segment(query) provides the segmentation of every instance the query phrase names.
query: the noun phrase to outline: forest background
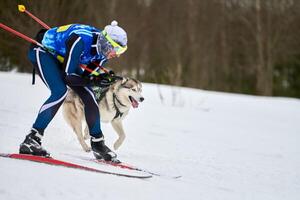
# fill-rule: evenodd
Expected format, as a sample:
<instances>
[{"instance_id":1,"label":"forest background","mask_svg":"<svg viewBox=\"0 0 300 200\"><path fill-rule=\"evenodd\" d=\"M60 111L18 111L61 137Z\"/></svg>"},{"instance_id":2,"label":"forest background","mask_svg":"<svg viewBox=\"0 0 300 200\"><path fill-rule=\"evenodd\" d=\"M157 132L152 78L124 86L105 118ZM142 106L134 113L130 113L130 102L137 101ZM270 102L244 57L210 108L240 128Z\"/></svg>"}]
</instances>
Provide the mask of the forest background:
<instances>
[{"instance_id":1,"label":"forest background","mask_svg":"<svg viewBox=\"0 0 300 200\"><path fill-rule=\"evenodd\" d=\"M101 0L30 0L1 0L0 5L0 16L1 22L31 37L35 37L41 26L27 16L17 11L17 4L24 4L30 12L37 16L52 27L75 23L87 24L102 29L113 20L117 20L120 26L126 30L128 35L128 51L119 58L109 62L108 66L118 74L133 77L145 82L167 84L211 90L229 92L270 96L286 96L300 98L300 1L296 0L111 0L107 1ZM28 43L0 29L0 71L8 71L16 69L21 72L32 72L32 67L27 58Z\"/></svg>"}]
</instances>

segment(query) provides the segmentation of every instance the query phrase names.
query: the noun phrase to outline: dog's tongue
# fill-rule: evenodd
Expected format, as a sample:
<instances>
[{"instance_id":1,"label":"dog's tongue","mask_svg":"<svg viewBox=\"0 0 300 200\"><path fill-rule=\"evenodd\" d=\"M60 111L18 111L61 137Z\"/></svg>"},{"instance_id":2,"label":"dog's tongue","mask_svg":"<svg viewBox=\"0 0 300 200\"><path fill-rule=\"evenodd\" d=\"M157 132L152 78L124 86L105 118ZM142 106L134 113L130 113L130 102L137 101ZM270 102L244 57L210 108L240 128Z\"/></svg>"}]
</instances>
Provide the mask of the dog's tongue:
<instances>
[{"instance_id":1,"label":"dog's tongue","mask_svg":"<svg viewBox=\"0 0 300 200\"><path fill-rule=\"evenodd\" d=\"M133 97L131 102L132 104L133 109L134 108L138 108L139 104Z\"/></svg>"}]
</instances>

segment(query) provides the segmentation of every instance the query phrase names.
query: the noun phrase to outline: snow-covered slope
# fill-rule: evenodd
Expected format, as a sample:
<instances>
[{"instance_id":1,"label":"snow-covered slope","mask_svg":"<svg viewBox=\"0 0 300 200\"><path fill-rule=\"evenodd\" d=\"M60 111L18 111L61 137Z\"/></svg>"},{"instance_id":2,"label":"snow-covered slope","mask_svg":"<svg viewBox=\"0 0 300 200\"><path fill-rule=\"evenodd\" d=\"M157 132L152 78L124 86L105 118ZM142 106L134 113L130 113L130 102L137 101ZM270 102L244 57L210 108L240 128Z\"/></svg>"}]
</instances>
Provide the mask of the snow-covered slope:
<instances>
[{"instance_id":1,"label":"snow-covered slope","mask_svg":"<svg viewBox=\"0 0 300 200\"><path fill-rule=\"evenodd\" d=\"M156 177L146 180L138 180L99 174L77 170L9 159L0 158L0 199L26 200L39 199L55 200L104 199L129 199L153 199L190 199L267 200L300 199L300 100L288 98L272 98L230 94L183 88L179 88L149 84L144 84L144 92L145 100L138 109L132 110L125 121L124 125L127 135L126 141L117 152L120 159L146 169L170 175L182 175L182 178L176 180L160 177ZM49 94L46 88L38 78L36 86L31 86L31 78L30 74L6 73L1 72L0 77L0 152L18 152L18 147L31 127L40 106ZM43 142L44 147L56 158L67 158L66 154L86 156L93 156L82 151L72 130L65 124L60 111L47 129ZM108 145L111 146L116 137L110 125L102 124ZM162 93L163 99L158 94ZM91 163L85 163L94 167Z\"/></svg>"}]
</instances>

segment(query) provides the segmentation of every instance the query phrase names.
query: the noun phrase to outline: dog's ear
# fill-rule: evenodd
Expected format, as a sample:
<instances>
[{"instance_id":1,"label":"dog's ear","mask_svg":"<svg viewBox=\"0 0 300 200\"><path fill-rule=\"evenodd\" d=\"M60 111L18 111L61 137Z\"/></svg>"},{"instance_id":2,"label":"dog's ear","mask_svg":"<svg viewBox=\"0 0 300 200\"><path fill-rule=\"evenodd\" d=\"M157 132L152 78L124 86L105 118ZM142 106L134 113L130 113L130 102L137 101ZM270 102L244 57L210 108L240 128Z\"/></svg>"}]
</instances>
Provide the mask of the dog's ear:
<instances>
[{"instance_id":1,"label":"dog's ear","mask_svg":"<svg viewBox=\"0 0 300 200\"><path fill-rule=\"evenodd\" d=\"M128 79L124 77L123 78L121 83L122 85L125 84L128 80Z\"/></svg>"},{"instance_id":2,"label":"dog's ear","mask_svg":"<svg viewBox=\"0 0 300 200\"><path fill-rule=\"evenodd\" d=\"M122 80L119 80L110 86L111 89L114 90L118 90L119 89L122 84L123 86L123 83L126 83L126 80L124 82L124 78L125 79L127 79L123 77Z\"/></svg>"}]
</instances>

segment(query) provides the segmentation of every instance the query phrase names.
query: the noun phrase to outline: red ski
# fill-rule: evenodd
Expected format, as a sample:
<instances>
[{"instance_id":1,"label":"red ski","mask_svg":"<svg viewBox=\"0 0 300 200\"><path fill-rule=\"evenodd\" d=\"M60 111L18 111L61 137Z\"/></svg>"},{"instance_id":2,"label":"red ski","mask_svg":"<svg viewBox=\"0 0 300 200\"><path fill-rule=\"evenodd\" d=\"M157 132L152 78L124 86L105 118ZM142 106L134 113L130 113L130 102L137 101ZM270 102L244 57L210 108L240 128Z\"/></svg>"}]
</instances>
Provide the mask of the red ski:
<instances>
[{"instance_id":1,"label":"red ski","mask_svg":"<svg viewBox=\"0 0 300 200\"><path fill-rule=\"evenodd\" d=\"M23 154L6 154L0 153L0 157L11 158L15 159L24 160L41 163L51 165L58 166L69 167L67 168L78 169L93 172L105 174L120 176L124 177L135 178L145 179L146 178L150 178L153 176L146 174L148 175L135 175L122 173L112 172L102 170L85 166L59 160L49 157L44 157L31 155Z\"/></svg>"},{"instance_id":2,"label":"red ski","mask_svg":"<svg viewBox=\"0 0 300 200\"><path fill-rule=\"evenodd\" d=\"M108 161L91 158L83 156L67 154L63 154L74 158L82 159L80 160L82 160L95 162L99 164L107 165L116 167L130 170L142 172L147 173L150 175L156 176L173 179L177 179L183 177L180 175L175 175L175 176L158 173L154 172L144 169L139 168L135 166L125 163L121 162L119 163Z\"/></svg>"},{"instance_id":3,"label":"red ski","mask_svg":"<svg viewBox=\"0 0 300 200\"><path fill-rule=\"evenodd\" d=\"M163 177L168 178L175 179L183 177L180 175L172 176L164 174L153 172L143 169L133 166L130 165L126 163L116 163L109 161L102 160L96 159L89 159L92 161L97 163L106 164L117 167L125 169L133 170L147 173L151 175Z\"/></svg>"}]
</instances>

